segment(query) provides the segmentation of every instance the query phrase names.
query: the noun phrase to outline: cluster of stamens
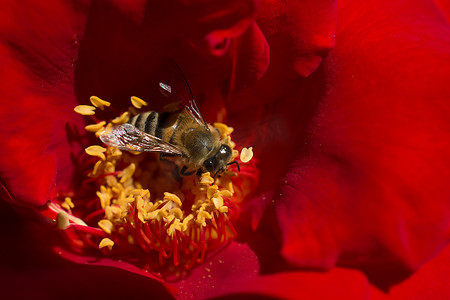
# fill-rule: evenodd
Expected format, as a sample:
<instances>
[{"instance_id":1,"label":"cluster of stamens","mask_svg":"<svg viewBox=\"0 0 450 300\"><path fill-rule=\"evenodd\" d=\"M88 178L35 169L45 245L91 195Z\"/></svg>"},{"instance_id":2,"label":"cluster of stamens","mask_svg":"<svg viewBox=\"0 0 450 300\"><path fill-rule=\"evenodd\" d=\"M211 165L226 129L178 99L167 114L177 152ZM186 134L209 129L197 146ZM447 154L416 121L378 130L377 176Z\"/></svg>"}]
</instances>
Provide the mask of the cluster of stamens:
<instances>
[{"instance_id":1,"label":"cluster of stamens","mask_svg":"<svg viewBox=\"0 0 450 300\"><path fill-rule=\"evenodd\" d=\"M200 176L178 177L172 175L174 165L165 165L156 159L154 155L123 151L112 147L95 145L86 148L86 152L91 158L91 169L83 183L87 187L95 191L95 196L90 201L82 203L83 207L89 207L89 214L75 216L71 210L78 205L74 198L66 197L57 205L52 202L52 208L58 212L57 224L60 229L74 228L91 245L111 253L130 246L137 246L145 252L157 254L159 264L164 265L168 263L188 269L204 260L206 252L225 244L237 235L230 219L238 215L232 180L237 174L232 171L226 171L214 179L209 173L204 173ZM136 97L132 97L133 107L110 122L95 120L96 124L86 126L86 130L93 132L98 137L101 132L113 126L127 122L130 116L137 114L146 102ZM91 97L92 106L81 105L75 108L75 112L93 117L96 108L104 109L110 103L97 97ZM219 122L214 125L228 141L231 146L235 147L229 136L233 129ZM239 152L233 150L235 158ZM241 157L249 154L242 152Z\"/></svg>"}]
</instances>

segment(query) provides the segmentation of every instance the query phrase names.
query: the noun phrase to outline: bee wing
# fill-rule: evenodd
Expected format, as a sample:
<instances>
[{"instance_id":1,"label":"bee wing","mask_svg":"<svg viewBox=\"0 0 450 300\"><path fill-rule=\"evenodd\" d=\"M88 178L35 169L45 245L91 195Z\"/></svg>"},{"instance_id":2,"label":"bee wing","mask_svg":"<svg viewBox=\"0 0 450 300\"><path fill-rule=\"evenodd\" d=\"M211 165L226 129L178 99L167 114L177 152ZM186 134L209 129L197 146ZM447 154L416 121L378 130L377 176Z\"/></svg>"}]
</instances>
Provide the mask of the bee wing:
<instances>
[{"instance_id":1,"label":"bee wing","mask_svg":"<svg viewBox=\"0 0 450 300\"><path fill-rule=\"evenodd\" d=\"M105 131L100 134L100 138L103 143L121 150L144 152L156 152L178 156L184 156L183 152L173 145L159 138L146 133L138 129L134 126L126 122L125 124L114 126L111 131Z\"/></svg>"},{"instance_id":2,"label":"bee wing","mask_svg":"<svg viewBox=\"0 0 450 300\"><path fill-rule=\"evenodd\" d=\"M163 77L159 83L159 88L162 94L175 102L182 108L200 125L204 127L209 131L209 128L204 120L196 103L191 89L181 69L174 61L171 61L166 64L168 65L165 69L165 74L160 75Z\"/></svg>"}]
</instances>

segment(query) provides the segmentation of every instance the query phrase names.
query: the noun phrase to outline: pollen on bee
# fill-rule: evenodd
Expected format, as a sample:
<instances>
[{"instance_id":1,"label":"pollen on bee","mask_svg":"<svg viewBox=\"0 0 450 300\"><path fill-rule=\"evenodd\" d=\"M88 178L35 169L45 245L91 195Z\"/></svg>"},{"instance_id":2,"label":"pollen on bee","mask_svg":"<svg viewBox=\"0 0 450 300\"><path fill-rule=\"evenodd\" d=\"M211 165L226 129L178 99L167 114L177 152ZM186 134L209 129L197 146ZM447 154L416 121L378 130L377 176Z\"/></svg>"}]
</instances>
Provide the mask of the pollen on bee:
<instances>
[{"instance_id":1,"label":"pollen on bee","mask_svg":"<svg viewBox=\"0 0 450 300\"><path fill-rule=\"evenodd\" d=\"M74 110L75 112L82 115L94 115L95 113L95 107L88 105L79 105L74 108Z\"/></svg>"}]
</instances>

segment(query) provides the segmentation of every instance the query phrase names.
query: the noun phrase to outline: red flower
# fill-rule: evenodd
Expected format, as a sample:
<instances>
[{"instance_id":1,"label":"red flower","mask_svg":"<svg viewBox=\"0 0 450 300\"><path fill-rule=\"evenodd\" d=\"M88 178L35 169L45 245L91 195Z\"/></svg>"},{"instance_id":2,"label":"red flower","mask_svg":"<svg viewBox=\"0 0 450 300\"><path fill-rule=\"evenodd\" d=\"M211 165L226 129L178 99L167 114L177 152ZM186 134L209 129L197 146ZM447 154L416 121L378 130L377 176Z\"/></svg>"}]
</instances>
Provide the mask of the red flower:
<instances>
[{"instance_id":1,"label":"red flower","mask_svg":"<svg viewBox=\"0 0 450 300\"><path fill-rule=\"evenodd\" d=\"M230 294L249 293L285 297L304 295L312 297L411 297L444 297L450 295L442 265L448 266L448 248L437 255L448 243L449 221L450 125L449 121L450 35L448 7L441 1L391 1L354 3L327 1L245 1L136 1L125 4L119 1L74 2L30 2L25 6L5 1L0 10L1 54L3 67L0 71L1 117L0 171L3 198L24 214L35 210L60 193L73 189L80 182L79 161L87 141L81 139L84 125L83 119L73 113L73 107L94 94L124 106L130 94L150 99L156 94L149 83L156 79L157 64L162 56L172 56L183 68L199 98L203 114L210 122L221 107L225 108L229 124L235 128L234 139L243 144L251 144L259 161L261 179L255 196L245 204L246 212L239 221L239 240L214 256L210 256L185 279L165 286L178 288L180 297L212 297ZM57 298L71 280L80 296L154 295L169 296L158 282L118 270L72 265L49 256L49 248L61 243L55 233L36 228L28 232L13 212L4 207L2 230L8 241L3 257L14 257L14 265L4 258L2 278L19 297L42 293L43 298ZM111 265L145 275L134 266L107 258L94 262L89 257L63 252L66 258L92 264ZM17 291L12 283L23 277L33 289ZM112 292L103 287L111 281L125 288ZM97 288L83 288L90 279L98 283ZM409 280L398 284L426 262ZM24 263L31 264L32 273L27 273ZM36 251L40 260L28 258ZM56 270L66 275L59 280ZM26 236L25 241L19 240L18 234Z\"/></svg>"}]
</instances>

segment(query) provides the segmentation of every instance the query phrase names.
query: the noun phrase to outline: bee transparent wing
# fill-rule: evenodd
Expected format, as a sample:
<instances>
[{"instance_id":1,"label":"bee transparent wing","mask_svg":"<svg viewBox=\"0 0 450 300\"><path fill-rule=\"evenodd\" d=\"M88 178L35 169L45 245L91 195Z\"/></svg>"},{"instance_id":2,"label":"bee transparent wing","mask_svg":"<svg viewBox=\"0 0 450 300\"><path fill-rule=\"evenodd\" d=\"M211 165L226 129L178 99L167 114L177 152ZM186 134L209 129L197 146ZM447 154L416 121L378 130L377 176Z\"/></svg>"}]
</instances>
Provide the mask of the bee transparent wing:
<instances>
[{"instance_id":1,"label":"bee transparent wing","mask_svg":"<svg viewBox=\"0 0 450 300\"><path fill-rule=\"evenodd\" d=\"M159 138L146 133L138 129L134 126L126 122L125 124L114 126L111 131L105 131L100 134L100 138L102 142L109 146L128 151L149 152L155 152L167 154L175 156L184 156L183 152L173 145Z\"/></svg>"},{"instance_id":2,"label":"bee transparent wing","mask_svg":"<svg viewBox=\"0 0 450 300\"><path fill-rule=\"evenodd\" d=\"M182 71L178 65L174 61L170 61L166 63L165 72L161 76L161 80L159 83L159 88L162 94L167 97L172 101L175 102L182 108L200 125L205 127L209 132L209 128L203 118L194 99L192 91Z\"/></svg>"}]
</instances>

